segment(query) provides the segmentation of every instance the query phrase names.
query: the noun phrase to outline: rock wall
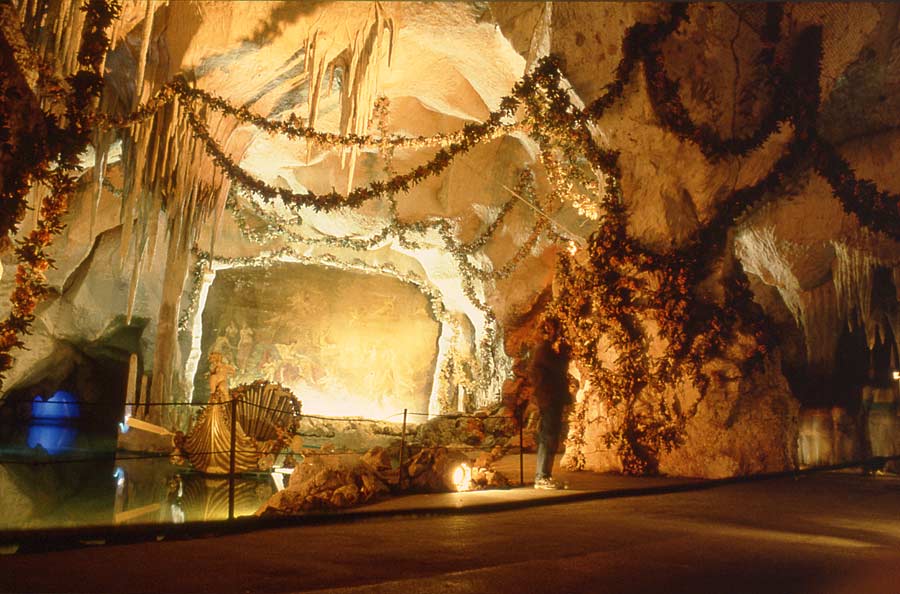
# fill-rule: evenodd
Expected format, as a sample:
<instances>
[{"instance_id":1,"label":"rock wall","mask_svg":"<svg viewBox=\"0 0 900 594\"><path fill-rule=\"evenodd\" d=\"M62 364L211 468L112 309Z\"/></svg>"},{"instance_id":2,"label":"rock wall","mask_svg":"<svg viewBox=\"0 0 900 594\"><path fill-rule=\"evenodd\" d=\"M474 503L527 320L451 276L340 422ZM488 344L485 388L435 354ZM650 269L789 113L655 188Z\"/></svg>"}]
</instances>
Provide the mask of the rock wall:
<instances>
[{"instance_id":1,"label":"rock wall","mask_svg":"<svg viewBox=\"0 0 900 594\"><path fill-rule=\"evenodd\" d=\"M456 160L444 173L387 200L327 213L263 202L249 193L218 197L192 238L187 276L166 280L166 245L172 236L175 204L158 197L167 210L127 209L129 184L147 168L133 160L140 144L136 128L124 140L85 155L84 185L66 219L67 230L51 249L57 267L48 273L52 293L36 313L34 329L3 387L8 391L37 383L73 349L110 348L139 353L142 371L154 372L163 291L174 298L178 322L171 401L188 398L201 355L197 334L213 268L293 262L378 273L413 283L425 295L440 326L429 410L435 412L498 402L521 403L533 330L551 286L558 255L570 245L547 232L531 235L547 214L574 240L587 237L598 225L564 199L542 214L512 195L524 170L533 172L533 193L544 200L550 185L535 142L523 130L496 137ZM127 1L109 58L106 106L123 114L181 73L195 85L271 119L298 118L330 133L447 134L486 117L528 69L550 51L560 57L570 97L579 106L595 101L615 75L629 27L663 21L672 7L654 3L499 3L487 4L212 2L149 3ZM864 333L869 349L900 348L900 244L860 226L817 174L798 173L736 225L714 271L695 288L704 301L720 304L725 281L746 274L756 300L782 331L781 345L750 371L746 364L758 346L747 331L736 333L725 352L702 367L710 383L704 394L689 381L663 396L693 412L672 451L658 453L659 472L714 477L788 468L796 465L800 392L782 371L832 363L848 323ZM751 154L713 159L660 124L641 66L627 79L623 98L592 125L593 140L617 153L628 235L655 252L684 244L732 191L754 184L769 172L796 131L787 124ZM821 24L823 43L819 129L862 177L898 192L900 54L897 7L883 3L785 5L776 57L787 61L800 30ZM772 89L758 56L770 46L763 33L769 9L764 5L691 4L686 19L662 45L661 57L690 116L725 139L755 131L770 106ZM211 129L245 170L274 187L322 192L356 186L425 164L435 150L426 146L344 151L213 118ZM615 422L588 382L581 382L567 455L573 465L593 469L621 469L621 462L603 439ZM146 244L159 246L141 266L140 282L133 285L133 259L145 251L128 248L131 229L152 228ZM9 244L1 250L3 295L13 290L15 257ZM473 249L463 263L447 250L446 236ZM198 178L221 185L222 177L202 158ZM96 155L107 154L106 184L97 191ZM644 320L650 351L663 348L652 322ZM129 344L113 343L123 327L133 328ZM137 287L130 326L126 315L131 287ZM16 123L14 134L32 133L26 124ZM603 363L614 368L617 353L609 352ZM446 234L428 223L446 221ZM33 225L26 216L19 237Z\"/></svg>"}]
</instances>

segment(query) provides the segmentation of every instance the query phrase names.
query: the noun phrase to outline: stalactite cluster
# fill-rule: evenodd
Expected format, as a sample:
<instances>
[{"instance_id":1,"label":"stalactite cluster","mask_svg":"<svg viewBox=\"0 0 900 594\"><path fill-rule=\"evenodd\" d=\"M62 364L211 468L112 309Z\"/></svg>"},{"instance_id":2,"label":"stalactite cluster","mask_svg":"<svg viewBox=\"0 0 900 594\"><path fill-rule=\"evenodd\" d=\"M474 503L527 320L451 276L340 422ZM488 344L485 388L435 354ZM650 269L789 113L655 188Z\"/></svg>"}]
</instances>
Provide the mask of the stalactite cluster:
<instances>
[{"instance_id":1,"label":"stalactite cluster","mask_svg":"<svg viewBox=\"0 0 900 594\"><path fill-rule=\"evenodd\" d=\"M78 156L91 139L91 115L102 88L102 63L110 44L107 33L120 8L117 0L89 0L79 11L77 3L65 0L54 6L75 24L72 29L58 28L38 28L31 31L43 51L58 56L56 77L65 76L65 110L61 113L44 111L46 137L35 139L37 150L20 153L21 162L13 165L19 177L4 187L0 202L10 206L7 214L13 214L5 231L16 228L23 215L27 192L39 192L42 185L49 192L36 203L39 217L34 228L17 246L16 286L11 297L11 311L0 324L0 376L11 367L13 361L10 350L24 346L21 337L29 331L37 304L48 292L45 273L53 263L47 251L53 239L64 227L62 219L74 190L78 174ZM20 5L20 10L33 15L48 7L42 3L25 2Z\"/></svg>"},{"instance_id":2,"label":"stalactite cluster","mask_svg":"<svg viewBox=\"0 0 900 594\"><path fill-rule=\"evenodd\" d=\"M754 336L757 352L744 363L748 369L760 361L774 342L759 309L753 305L746 283L738 276L724 276L724 303L713 303L696 296L698 284L710 275L710 264L722 256L727 232L742 213L759 204L766 195L774 192L799 165L814 127L819 95L818 79L821 50L821 28L811 27L800 33L790 66L779 70L777 96L784 98L789 109L782 115L797 131L794 139L768 176L752 186L738 190L717 205L712 217L682 246L663 253L653 253L639 246L626 232L626 215L615 178L609 183L601 228L592 236L584 267L564 258L558 270L559 297L551 304L549 315L560 320L574 357L585 367L595 392L618 417L606 441L617 449L626 472L638 474L654 471L660 453L677 446L685 424L697 410L709 381L702 373L702 363L719 354L737 331ZM651 101L661 123L682 140L696 143L711 160L735 153L744 153L760 145L777 127L770 113L758 132L745 139L722 141L710 129L695 126L678 98L677 87L665 76L658 49L666 34L678 28L672 26L657 28L658 35L644 46L644 62ZM686 411L670 391L688 380L700 391L701 397ZM662 355L651 357L646 323L654 322L665 345ZM685 7L672 6L672 23L686 17ZM614 350L614 364L605 368L603 351Z\"/></svg>"},{"instance_id":3,"label":"stalactite cluster","mask_svg":"<svg viewBox=\"0 0 900 594\"><path fill-rule=\"evenodd\" d=\"M652 472L657 453L676 444L681 426L690 415L668 397L641 398L649 388L659 394L687 379L703 389L702 362L720 352L730 333L741 331L756 336L759 359L772 343L741 279L726 277L723 302L712 304L696 297L695 290L725 249L726 235L736 219L772 195L789 179L811 166L827 180L845 208L867 226L896 238L900 237L900 199L855 176L851 168L816 131L821 28L811 26L796 35L790 52L781 38L781 8L768 6L759 63L768 74L773 99L757 130L746 137L722 139L708 126L695 124L679 98L678 85L666 73L661 44L689 18L687 5L672 5L670 17L654 24L637 23L626 32L615 79L584 110L574 106L562 82L562 64L552 56L540 60L484 122L468 124L457 133L421 138L369 136L367 132L376 102L378 65L385 43L393 44L394 24L375 7L375 18L357 34L344 67L341 133L336 135L315 131L318 100L330 90L335 64L318 51L315 32L306 42L304 58L310 82L308 126L291 115L286 121L269 120L176 78L124 117L102 114L94 109L99 92L99 69L108 41L102 32L112 23L113 4L91 0L100 19L88 9L82 37L83 68L68 80L71 90L64 92L66 141L59 153L70 159L86 144L95 122L125 138L126 186L123 190L123 259L133 250L132 303L144 255L154 251L156 212L166 210L169 242L154 369L154 399L162 400L173 375L179 300L198 223L223 210L230 186L238 184L259 198L324 211L357 207L373 199L387 200L446 170L453 160L478 145L514 130L524 130L540 147L540 160L553 186L550 195L533 199L550 206L568 202L601 225L589 242L585 266L563 256L557 273L562 292L549 311L562 322L565 340L597 389L615 407L624 407L620 424L609 439L619 447L628 472ZM591 128L623 96L638 65L642 65L649 96L659 123L683 142L695 143L710 161L753 152L786 123L795 133L769 174L716 204L712 215L684 245L664 253L652 253L627 234L616 153L597 146ZM239 122L337 151L350 161L347 193L298 193L272 186L248 173L227 148L228 136ZM467 296L487 317L493 314L472 285L471 278L504 278L522 257L519 253L499 271L480 270L468 261L508 211L507 207L471 245L459 245L447 220L401 224L396 221L369 239L323 238L323 242L365 249L392 234L412 246L412 235L436 228L460 266ZM353 163L360 148L436 147L437 151L427 163L353 189ZM666 345L662 357L649 357L645 322L654 320ZM26 249L19 252L22 274L39 274L46 258ZM3 332L5 354L30 322L30 310ZM44 232L33 241L43 250L59 227L50 207ZM611 345L618 354L615 369L601 367L598 351ZM519 252L526 255L546 230L542 220ZM100 181L111 136L97 142ZM23 170L20 187L29 187L35 179L32 168ZM68 56L69 38L59 32L60 56ZM137 98L143 93L144 67L139 68ZM19 4L27 22L34 1ZM21 190L9 207L22 212ZM57 179L55 188L65 196L66 185ZM6 354L0 369L12 364ZM30 283L24 276L17 292Z\"/></svg>"}]
</instances>

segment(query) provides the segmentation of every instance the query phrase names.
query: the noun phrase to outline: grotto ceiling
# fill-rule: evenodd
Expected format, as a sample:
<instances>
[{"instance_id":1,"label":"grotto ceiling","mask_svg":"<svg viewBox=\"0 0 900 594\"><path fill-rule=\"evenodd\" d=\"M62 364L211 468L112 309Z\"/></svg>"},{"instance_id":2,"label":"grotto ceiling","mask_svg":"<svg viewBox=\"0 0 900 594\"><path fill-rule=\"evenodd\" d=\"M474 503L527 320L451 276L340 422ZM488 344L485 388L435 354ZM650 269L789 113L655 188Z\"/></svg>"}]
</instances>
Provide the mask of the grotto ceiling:
<instances>
[{"instance_id":1,"label":"grotto ceiling","mask_svg":"<svg viewBox=\"0 0 900 594\"><path fill-rule=\"evenodd\" d=\"M2 4L5 80L8 140L3 162L5 225L22 242L4 247L2 291L15 297L2 333L6 391L61 372L76 352L120 340L123 328L142 328L124 349L139 353L156 401L189 399L202 351L202 309L220 270L292 264L385 275L420 290L438 324L433 378L426 383L430 413L457 406L462 393L475 408L518 390L539 309L560 321L582 377L577 443L605 443L631 471L659 464L675 472L711 474L774 468L784 462L797 406L779 364L830 366L845 327L856 328L868 346L900 341L899 160L900 8L887 4L422 3L89 1L85 12L72 0ZM696 471L687 452L705 450L715 440L723 452L719 470ZM575 449L575 464L592 465L589 449ZM750 452L763 450L770 459L751 469ZM16 138L42 139L28 151ZM776 438L755 435L764 424Z\"/></svg>"}]
</instances>

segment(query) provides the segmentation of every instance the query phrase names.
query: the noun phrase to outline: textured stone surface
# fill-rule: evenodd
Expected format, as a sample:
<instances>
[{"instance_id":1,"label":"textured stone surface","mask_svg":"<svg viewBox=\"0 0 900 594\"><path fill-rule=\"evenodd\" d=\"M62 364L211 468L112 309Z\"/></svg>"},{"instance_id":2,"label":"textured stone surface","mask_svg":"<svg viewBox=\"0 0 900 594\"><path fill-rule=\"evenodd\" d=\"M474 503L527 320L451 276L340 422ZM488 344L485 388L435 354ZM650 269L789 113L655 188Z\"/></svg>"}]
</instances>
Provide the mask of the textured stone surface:
<instances>
[{"instance_id":1,"label":"textured stone surface","mask_svg":"<svg viewBox=\"0 0 900 594\"><path fill-rule=\"evenodd\" d=\"M738 344L727 358L707 363L714 384L685 430L684 444L661 459L661 471L696 476L719 476L792 467L796 454L799 413L778 364L801 366L832 361L843 329L853 319L871 345L890 328L900 350L900 319L887 303L869 307L865 286L883 268L900 295L900 245L860 229L820 177L810 173L788 181L788 189L742 219L734 232L734 254L749 277L757 300L783 329L781 349L762 370L745 377L738 372L746 345ZM392 43L379 48L358 101L389 98L388 131L404 134L447 133L484 118L536 59L550 51L560 55L575 100L590 104L614 75L625 31L635 22L654 23L671 10L665 3L384 3L380 19L393 23ZM306 41L318 33L317 63L348 66L379 9L370 3L181 2L155 5L143 98L180 72L198 86L268 117L311 116ZM365 252L275 238L258 244L247 240L233 211L209 220L199 234L198 248L210 249L218 225L215 253L225 258L262 258L283 247L295 247L302 256L340 266L386 267L424 279L438 294L449 315L439 330L438 361L428 407L440 411L440 395L478 384L473 406L523 397L514 365L529 352L534 305L551 284L557 245L541 240L508 279L474 283L474 292L490 306L500 323L494 328L466 296L459 267L435 232L416 237L418 249L387 240ZM53 293L38 310L34 328L3 389L31 386L88 348L138 352L144 372L153 364L165 249L159 248L137 285L135 320L143 332L126 345L113 344L126 308L132 261L119 259L121 197L104 190L96 220L91 224L92 189L86 182L69 211L66 231L51 250L57 267L48 274ZM886 4L788 4L781 34L788 42L807 25L824 26L821 127L862 178L873 179L881 189L900 192L900 119L900 39L897 7ZM629 233L655 250L681 244L731 191L757 182L768 172L794 131L787 125L750 156L712 161L661 127L648 98L641 66L627 83L624 99L596 123L595 137L602 146L619 151ZM680 96L695 122L710 125L724 138L754 131L772 96L756 63L765 8L759 5L691 4L688 21L662 46L668 76L681 80ZM399 221L416 222L447 218L458 241L472 241L494 218L523 166L534 168L539 191L546 190L546 175L536 163L534 143L519 134L489 142L454 162L447 172L398 197ZM384 163L374 151L360 154L352 171L339 152L225 123L212 129L251 173L276 186L325 192L384 177ZM270 219L302 216L287 228L306 237L372 237L389 221L389 205L372 203L355 212L290 212L278 205L260 207ZM118 47L109 57L111 100L127 111L134 99L144 14L141 3L126 3ZM538 218L530 208L518 203L473 263L485 269L499 269L512 258ZM605 410L592 409L581 442L572 448L597 468L618 468L617 457L603 446ZM316 128L336 133L347 113L342 75L326 79L317 106ZM199 351L189 332L182 332L178 363L183 387L192 383ZM426 162L433 149L401 149L394 156L392 167L401 172ZM583 236L592 224L558 203L551 214ZM0 251L3 267L0 293L11 292L15 261L9 245ZM440 358L453 351L469 376L442 379ZM480 350L489 328L496 329L497 352ZM192 306L193 267L181 303L182 312ZM248 220L262 230L265 224L242 197ZM108 170L112 187L124 185L118 164ZM486 379L475 369L486 360L492 364ZM165 245L165 226L161 223L156 243ZM375 121L359 130L377 132Z\"/></svg>"},{"instance_id":2,"label":"textured stone surface","mask_svg":"<svg viewBox=\"0 0 900 594\"><path fill-rule=\"evenodd\" d=\"M333 414L338 411L345 416L384 418L409 410L414 413L427 413L435 366L439 325L434 319L427 299L416 288L382 276L358 274L307 266L284 264L268 268L237 268L221 272L212 285L203 315L205 328L194 396L203 402L208 396L202 379L209 370L204 363L211 352L219 352L238 369L231 383L242 384L261 379L278 382L300 396L307 414Z\"/></svg>"}]
</instances>

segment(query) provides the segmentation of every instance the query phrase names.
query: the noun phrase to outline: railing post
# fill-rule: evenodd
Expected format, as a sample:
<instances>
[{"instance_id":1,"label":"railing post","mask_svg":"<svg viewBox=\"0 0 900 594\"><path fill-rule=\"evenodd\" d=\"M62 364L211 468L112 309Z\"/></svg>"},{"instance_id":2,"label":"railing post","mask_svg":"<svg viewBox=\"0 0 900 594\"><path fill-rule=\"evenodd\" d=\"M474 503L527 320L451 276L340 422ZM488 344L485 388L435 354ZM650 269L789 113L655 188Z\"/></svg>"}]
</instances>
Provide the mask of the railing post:
<instances>
[{"instance_id":1,"label":"railing post","mask_svg":"<svg viewBox=\"0 0 900 594\"><path fill-rule=\"evenodd\" d=\"M519 410L518 413L519 437L519 459L520 481L520 486L524 486L524 459L523 442L524 444L523 434L524 416L523 411Z\"/></svg>"},{"instance_id":2,"label":"railing post","mask_svg":"<svg viewBox=\"0 0 900 594\"><path fill-rule=\"evenodd\" d=\"M236 427L237 405L237 398L232 398L230 404L231 421L230 450L229 485L228 508L228 520L234 519L235 474L236 468Z\"/></svg>"},{"instance_id":3,"label":"railing post","mask_svg":"<svg viewBox=\"0 0 900 594\"><path fill-rule=\"evenodd\" d=\"M401 491L403 489L404 467L405 438L406 438L407 409L404 409L403 414L403 418L400 449L399 460L399 487Z\"/></svg>"}]
</instances>

